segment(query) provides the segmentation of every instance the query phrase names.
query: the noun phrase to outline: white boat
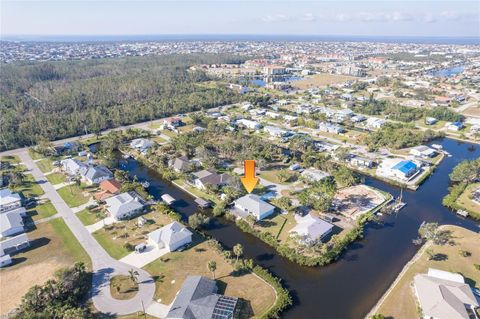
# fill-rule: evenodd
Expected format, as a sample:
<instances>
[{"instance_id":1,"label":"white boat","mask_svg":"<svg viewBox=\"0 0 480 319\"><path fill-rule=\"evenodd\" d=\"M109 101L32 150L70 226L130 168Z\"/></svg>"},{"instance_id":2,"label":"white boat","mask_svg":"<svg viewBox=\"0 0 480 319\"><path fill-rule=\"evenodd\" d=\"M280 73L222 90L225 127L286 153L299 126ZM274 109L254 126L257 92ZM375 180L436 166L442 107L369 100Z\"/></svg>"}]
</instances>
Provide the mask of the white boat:
<instances>
[{"instance_id":1,"label":"white boat","mask_svg":"<svg viewBox=\"0 0 480 319\"><path fill-rule=\"evenodd\" d=\"M141 184L144 188L148 188L150 185L151 184L147 181L142 182Z\"/></svg>"},{"instance_id":2,"label":"white boat","mask_svg":"<svg viewBox=\"0 0 480 319\"><path fill-rule=\"evenodd\" d=\"M438 150L442 150L443 148L443 146L439 144L432 144L431 147Z\"/></svg>"},{"instance_id":3,"label":"white boat","mask_svg":"<svg viewBox=\"0 0 480 319\"><path fill-rule=\"evenodd\" d=\"M125 154L121 156L125 159L129 159L131 156L129 154Z\"/></svg>"},{"instance_id":4,"label":"white boat","mask_svg":"<svg viewBox=\"0 0 480 319\"><path fill-rule=\"evenodd\" d=\"M163 194L161 197L162 201L166 203L167 205L171 205L171 204L176 201L175 200L171 195L167 194Z\"/></svg>"}]
</instances>

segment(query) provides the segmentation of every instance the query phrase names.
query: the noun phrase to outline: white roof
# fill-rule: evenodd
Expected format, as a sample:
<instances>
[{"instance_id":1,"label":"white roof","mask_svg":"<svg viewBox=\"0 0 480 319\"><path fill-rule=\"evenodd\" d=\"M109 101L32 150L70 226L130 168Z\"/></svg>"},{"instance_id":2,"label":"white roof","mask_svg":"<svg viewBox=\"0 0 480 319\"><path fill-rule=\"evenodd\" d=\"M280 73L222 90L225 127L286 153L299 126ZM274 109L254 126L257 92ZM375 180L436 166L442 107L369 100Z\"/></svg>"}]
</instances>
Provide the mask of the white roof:
<instances>
[{"instance_id":1,"label":"white roof","mask_svg":"<svg viewBox=\"0 0 480 319\"><path fill-rule=\"evenodd\" d=\"M448 280L460 283L464 283L464 277L460 274L450 272L436 269L432 268L428 268L428 276L432 277L436 277L436 278Z\"/></svg>"},{"instance_id":2,"label":"white roof","mask_svg":"<svg viewBox=\"0 0 480 319\"><path fill-rule=\"evenodd\" d=\"M0 215L0 233L2 233L9 230L13 228L23 227L23 220L21 214L17 212L13 211L9 211Z\"/></svg>"},{"instance_id":3,"label":"white roof","mask_svg":"<svg viewBox=\"0 0 480 319\"><path fill-rule=\"evenodd\" d=\"M105 202L108 207L108 211L114 216L121 216L127 214L132 211L142 208L144 205L140 201L138 196L134 193L126 192L106 199Z\"/></svg>"},{"instance_id":4,"label":"white roof","mask_svg":"<svg viewBox=\"0 0 480 319\"><path fill-rule=\"evenodd\" d=\"M163 242L167 246L171 246L175 243L179 242L192 235L192 234L186 227L175 221L171 223L148 234L149 239L154 242L157 243Z\"/></svg>"},{"instance_id":5,"label":"white roof","mask_svg":"<svg viewBox=\"0 0 480 319\"><path fill-rule=\"evenodd\" d=\"M20 201L21 201L21 198L19 194L17 193L12 193L10 189L6 188L2 188L4 189L0 189L0 206L7 205Z\"/></svg>"},{"instance_id":6,"label":"white roof","mask_svg":"<svg viewBox=\"0 0 480 319\"><path fill-rule=\"evenodd\" d=\"M241 207L246 209L250 212L258 216L275 208L274 206L262 200L258 195L252 194L248 194L244 196L239 198L235 201L235 206L241 206Z\"/></svg>"},{"instance_id":7,"label":"white roof","mask_svg":"<svg viewBox=\"0 0 480 319\"><path fill-rule=\"evenodd\" d=\"M312 240L316 240L320 238L325 234L329 232L333 229L333 225L317 217L310 214L303 216L295 215L295 219L297 223L295 227L290 230L290 233L295 233L301 236L305 236Z\"/></svg>"},{"instance_id":8,"label":"white roof","mask_svg":"<svg viewBox=\"0 0 480 319\"><path fill-rule=\"evenodd\" d=\"M433 317L439 319L470 319L466 310L465 305L479 306L478 302L472 292L471 287L462 282L454 281L440 278L424 274L419 274L414 277L415 288L424 316L429 317ZM433 270L432 273L444 277L453 275L453 279L457 279L455 274L436 270Z\"/></svg>"},{"instance_id":9,"label":"white roof","mask_svg":"<svg viewBox=\"0 0 480 319\"><path fill-rule=\"evenodd\" d=\"M3 255L6 249L13 247L19 246L29 241L29 239L26 233L23 233L13 237L9 237L1 241L0 242L0 255Z\"/></svg>"}]
</instances>

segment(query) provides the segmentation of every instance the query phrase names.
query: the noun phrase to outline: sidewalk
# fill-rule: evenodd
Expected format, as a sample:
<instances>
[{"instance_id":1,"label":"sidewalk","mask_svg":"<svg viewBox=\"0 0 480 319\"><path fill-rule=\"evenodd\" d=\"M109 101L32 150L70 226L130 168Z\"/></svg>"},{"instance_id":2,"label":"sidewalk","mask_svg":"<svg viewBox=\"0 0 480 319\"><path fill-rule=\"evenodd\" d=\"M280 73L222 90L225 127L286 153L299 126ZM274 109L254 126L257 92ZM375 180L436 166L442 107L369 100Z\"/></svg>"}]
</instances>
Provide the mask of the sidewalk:
<instances>
[{"instance_id":1,"label":"sidewalk","mask_svg":"<svg viewBox=\"0 0 480 319\"><path fill-rule=\"evenodd\" d=\"M119 260L135 267L141 268L157 259L170 252L167 248L158 249L152 245L148 245L144 252L140 253L133 252Z\"/></svg>"},{"instance_id":2,"label":"sidewalk","mask_svg":"<svg viewBox=\"0 0 480 319\"><path fill-rule=\"evenodd\" d=\"M85 226L89 233L92 233L103 228L104 226L112 224L116 222L112 217L107 217L91 225Z\"/></svg>"}]
</instances>

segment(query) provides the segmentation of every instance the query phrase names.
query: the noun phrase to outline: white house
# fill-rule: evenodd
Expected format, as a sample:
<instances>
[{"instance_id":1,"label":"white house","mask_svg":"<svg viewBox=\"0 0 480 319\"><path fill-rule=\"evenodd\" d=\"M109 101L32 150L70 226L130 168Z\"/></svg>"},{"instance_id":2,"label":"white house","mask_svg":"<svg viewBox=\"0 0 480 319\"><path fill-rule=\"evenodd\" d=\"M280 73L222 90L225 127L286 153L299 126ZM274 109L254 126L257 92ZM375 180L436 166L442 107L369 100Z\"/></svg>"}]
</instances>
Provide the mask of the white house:
<instances>
[{"instance_id":1,"label":"white house","mask_svg":"<svg viewBox=\"0 0 480 319\"><path fill-rule=\"evenodd\" d=\"M236 124L239 125L243 126L247 128L257 130L261 128L262 126L261 124L255 121L246 119L240 119L236 121Z\"/></svg>"},{"instance_id":2,"label":"white house","mask_svg":"<svg viewBox=\"0 0 480 319\"><path fill-rule=\"evenodd\" d=\"M24 226L23 219L21 214L15 211L9 211L4 213L0 214L0 238L17 235L24 232Z\"/></svg>"},{"instance_id":3,"label":"white house","mask_svg":"<svg viewBox=\"0 0 480 319\"><path fill-rule=\"evenodd\" d=\"M459 131L464 128L464 124L460 122L451 122L446 125L446 128L449 130L455 131Z\"/></svg>"},{"instance_id":4,"label":"white house","mask_svg":"<svg viewBox=\"0 0 480 319\"><path fill-rule=\"evenodd\" d=\"M469 313L475 313L475 308L479 307L479 303L472 291L470 286L466 284L462 275L445 271L430 268L427 274L417 274L414 278L414 290L423 314L423 318L448 319L461 319L476 318L469 315Z\"/></svg>"},{"instance_id":5,"label":"white house","mask_svg":"<svg viewBox=\"0 0 480 319\"><path fill-rule=\"evenodd\" d=\"M84 180L89 184L98 184L105 180L111 179L113 178L113 174L112 173L109 169L104 166L98 165L100 166L90 166L83 176Z\"/></svg>"},{"instance_id":6,"label":"white house","mask_svg":"<svg viewBox=\"0 0 480 319\"><path fill-rule=\"evenodd\" d=\"M264 131L270 134L271 136L276 137L283 137L287 132L287 131L278 127L274 126L265 126L264 129Z\"/></svg>"},{"instance_id":7,"label":"white house","mask_svg":"<svg viewBox=\"0 0 480 319\"><path fill-rule=\"evenodd\" d=\"M13 263L12 262L10 255L2 255L4 256L0 256L0 268L5 267Z\"/></svg>"},{"instance_id":8,"label":"white house","mask_svg":"<svg viewBox=\"0 0 480 319\"><path fill-rule=\"evenodd\" d=\"M306 214L305 216L295 215L295 219L298 224L288 232L292 235L295 234L299 236L301 241L306 244L312 244L317 242L329 234L330 234L334 227L335 226L317 217L310 214Z\"/></svg>"},{"instance_id":9,"label":"white house","mask_svg":"<svg viewBox=\"0 0 480 319\"><path fill-rule=\"evenodd\" d=\"M317 169L311 168L308 169L305 169L301 174L302 177L306 180L310 182L316 182L328 177L332 175Z\"/></svg>"},{"instance_id":10,"label":"white house","mask_svg":"<svg viewBox=\"0 0 480 319\"><path fill-rule=\"evenodd\" d=\"M365 126L370 129L378 129L385 125L386 123L386 121L382 119L371 117L366 120Z\"/></svg>"},{"instance_id":11,"label":"white house","mask_svg":"<svg viewBox=\"0 0 480 319\"><path fill-rule=\"evenodd\" d=\"M227 184L231 179L229 175L225 173L219 174L212 170L203 170L192 174L195 176L194 180L194 184L196 188L204 190L206 189L208 185L217 186L222 186Z\"/></svg>"},{"instance_id":12,"label":"white house","mask_svg":"<svg viewBox=\"0 0 480 319\"><path fill-rule=\"evenodd\" d=\"M106 199L105 202L106 202L107 210L112 218L116 220L120 220L129 218L143 211L144 205L143 199L139 195L134 192L126 192Z\"/></svg>"},{"instance_id":13,"label":"white house","mask_svg":"<svg viewBox=\"0 0 480 319\"><path fill-rule=\"evenodd\" d=\"M68 158L69 159L65 159L60 162L62 166L63 171L67 173L68 175L73 176L85 173L88 168L88 165L76 159Z\"/></svg>"},{"instance_id":14,"label":"white house","mask_svg":"<svg viewBox=\"0 0 480 319\"><path fill-rule=\"evenodd\" d=\"M16 236L5 238L4 240L0 241L0 256L7 254L13 254L17 252L30 246L29 238L28 237L26 233L22 233L22 234Z\"/></svg>"},{"instance_id":15,"label":"white house","mask_svg":"<svg viewBox=\"0 0 480 319\"><path fill-rule=\"evenodd\" d=\"M175 221L167 225L148 234L148 243L154 246L158 249L166 248L170 251L174 251L184 246L192 241L192 233L186 227Z\"/></svg>"},{"instance_id":16,"label":"white house","mask_svg":"<svg viewBox=\"0 0 480 319\"><path fill-rule=\"evenodd\" d=\"M269 216L274 213L275 206L272 205L262 200L258 195L252 194L248 194L242 197L241 197L234 201L235 208L242 212L250 214L256 217L257 220L261 220Z\"/></svg>"},{"instance_id":17,"label":"white house","mask_svg":"<svg viewBox=\"0 0 480 319\"><path fill-rule=\"evenodd\" d=\"M17 193L12 193L11 190L7 188L2 188L4 189L0 189L0 213L1 213L14 209L18 208L22 206L21 199L20 195Z\"/></svg>"},{"instance_id":18,"label":"white house","mask_svg":"<svg viewBox=\"0 0 480 319\"><path fill-rule=\"evenodd\" d=\"M419 145L421 146L418 146L411 148L409 153L412 155L420 157L427 158L433 157L437 155L437 153L434 149L424 145Z\"/></svg>"},{"instance_id":19,"label":"white house","mask_svg":"<svg viewBox=\"0 0 480 319\"><path fill-rule=\"evenodd\" d=\"M346 131L345 130L342 126L339 125L326 122L320 122L318 125L318 129L321 131L336 134L340 134Z\"/></svg>"},{"instance_id":20,"label":"white house","mask_svg":"<svg viewBox=\"0 0 480 319\"><path fill-rule=\"evenodd\" d=\"M130 144L130 147L138 150L142 152L147 150L149 148L154 145L154 142L152 140L144 138L139 138L132 140Z\"/></svg>"}]
</instances>

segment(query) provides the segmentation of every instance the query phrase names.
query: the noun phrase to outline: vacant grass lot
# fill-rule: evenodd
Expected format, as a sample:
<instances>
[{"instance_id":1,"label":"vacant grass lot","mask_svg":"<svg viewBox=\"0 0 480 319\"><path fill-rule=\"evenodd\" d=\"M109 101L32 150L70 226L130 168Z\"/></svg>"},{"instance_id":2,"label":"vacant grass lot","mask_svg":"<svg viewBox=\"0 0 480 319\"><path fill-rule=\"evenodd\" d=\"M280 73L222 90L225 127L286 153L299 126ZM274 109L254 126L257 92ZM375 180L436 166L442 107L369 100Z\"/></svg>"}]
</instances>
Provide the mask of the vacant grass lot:
<instances>
[{"instance_id":1,"label":"vacant grass lot","mask_svg":"<svg viewBox=\"0 0 480 319\"><path fill-rule=\"evenodd\" d=\"M22 184L22 185L13 188L12 191L18 192L22 192L25 198L26 197L37 197L43 195L44 193L43 189L40 186L35 180L31 174L25 174L25 178Z\"/></svg>"},{"instance_id":2,"label":"vacant grass lot","mask_svg":"<svg viewBox=\"0 0 480 319\"><path fill-rule=\"evenodd\" d=\"M47 173L53 170L54 168L54 167L51 160L46 158L41 160L37 162L36 163L36 164L43 173Z\"/></svg>"},{"instance_id":3,"label":"vacant grass lot","mask_svg":"<svg viewBox=\"0 0 480 319\"><path fill-rule=\"evenodd\" d=\"M66 178L64 174L60 173L53 173L46 175L47 180L53 185L61 184L62 183L66 182Z\"/></svg>"},{"instance_id":4,"label":"vacant grass lot","mask_svg":"<svg viewBox=\"0 0 480 319\"><path fill-rule=\"evenodd\" d=\"M297 180L298 173L291 171L287 169L287 166L283 167L285 168L281 168L270 170L262 170L259 175L261 177L266 180L276 184L286 185L290 185L291 184ZM279 177L279 173L281 169L285 170L286 174L288 174L288 179L285 181L280 181Z\"/></svg>"},{"instance_id":5,"label":"vacant grass lot","mask_svg":"<svg viewBox=\"0 0 480 319\"><path fill-rule=\"evenodd\" d=\"M75 214L77 215L77 216L80 220L85 226L91 225L101 220L106 217L104 213L102 212L96 211L92 211L88 209L85 209Z\"/></svg>"},{"instance_id":6,"label":"vacant grass lot","mask_svg":"<svg viewBox=\"0 0 480 319\"><path fill-rule=\"evenodd\" d=\"M77 185L69 185L56 190L59 194L65 201L69 207L76 207L85 204L89 201L90 197L91 196L86 196L83 189Z\"/></svg>"},{"instance_id":7,"label":"vacant grass lot","mask_svg":"<svg viewBox=\"0 0 480 319\"><path fill-rule=\"evenodd\" d=\"M45 157L41 154L34 151L33 149L29 148L28 151L29 154L32 159L35 160L44 158Z\"/></svg>"},{"instance_id":8,"label":"vacant grass lot","mask_svg":"<svg viewBox=\"0 0 480 319\"><path fill-rule=\"evenodd\" d=\"M343 83L352 80L359 79L352 76L341 75L337 74L330 74L326 73L324 74L318 74L307 76L300 80L292 82L292 86L301 89L307 89L312 87L325 86L333 84Z\"/></svg>"},{"instance_id":9,"label":"vacant grass lot","mask_svg":"<svg viewBox=\"0 0 480 319\"><path fill-rule=\"evenodd\" d=\"M207 200L217 203L221 200L218 198L213 194L209 194L198 189L188 184L188 183L181 179L178 179L173 181L173 183L180 187L182 187L188 192L189 192L195 196Z\"/></svg>"},{"instance_id":10,"label":"vacant grass lot","mask_svg":"<svg viewBox=\"0 0 480 319\"><path fill-rule=\"evenodd\" d=\"M480 235L476 233L460 227L448 225L445 229L450 230L456 244L453 246L448 245L440 246L433 245L431 248L437 254L443 254L447 256L445 260L439 261L429 260L428 255L424 252L420 255L419 259L414 262L403 275L391 292L381 305L377 313L383 314L386 317L391 317L397 319L403 319L418 318L416 303L416 299L411 285L416 274L428 272L428 268L433 268L461 274L465 277L465 281L473 286L480 287L480 272L474 268L474 264L480 264L480 248L477 243L480 242ZM465 250L473 254L469 257L464 257L460 255L459 250Z\"/></svg>"},{"instance_id":11,"label":"vacant grass lot","mask_svg":"<svg viewBox=\"0 0 480 319\"><path fill-rule=\"evenodd\" d=\"M20 162L20 158L18 156L14 155L8 155L6 156L1 156L0 159L1 162L6 162L12 164L19 164Z\"/></svg>"},{"instance_id":12,"label":"vacant grass lot","mask_svg":"<svg viewBox=\"0 0 480 319\"><path fill-rule=\"evenodd\" d=\"M55 215L57 211L50 201L48 201L35 206L35 207L28 210L28 214L34 221L45 218Z\"/></svg>"},{"instance_id":13,"label":"vacant grass lot","mask_svg":"<svg viewBox=\"0 0 480 319\"><path fill-rule=\"evenodd\" d=\"M466 210L473 216L478 219L480 219L480 204L474 202L471 198L473 191L475 191L479 186L480 188L480 183L475 183L470 185L469 185L462 194L457 200L456 203Z\"/></svg>"},{"instance_id":14,"label":"vacant grass lot","mask_svg":"<svg viewBox=\"0 0 480 319\"><path fill-rule=\"evenodd\" d=\"M91 263L88 256L71 232L62 219L55 219L55 220L37 225L36 229L32 230L28 234L31 244L30 248L12 256L14 264L1 270L0 291L0 314L5 314L19 304L23 295L34 285L40 285L46 282L58 269L71 266L75 261L82 261L91 269Z\"/></svg>"},{"instance_id":15,"label":"vacant grass lot","mask_svg":"<svg viewBox=\"0 0 480 319\"><path fill-rule=\"evenodd\" d=\"M268 217L256 223L254 227L259 230L263 232L268 232L282 242L286 242L289 236L289 231L297 224L292 213L287 214L275 214Z\"/></svg>"},{"instance_id":16,"label":"vacant grass lot","mask_svg":"<svg viewBox=\"0 0 480 319\"><path fill-rule=\"evenodd\" d=\"M202 239L197 237L195 240L196 244L192 245L191 248L181 252L172 252L144 267L153 276L157 276L156 285L155 299L161 299L162 303L167 304L171 303L188 275L201 275L212 279L212 274L207 268L207 263L212 260L216 261L217 267L215 274L220 293L241 298L249 302L253 311L253 315L258 316L267 310L275 302L275 293L273 289L259 278L252 274L246 274L237 276L233 274L233 267L228 263Z\"/></svg>"}]
</instances>

